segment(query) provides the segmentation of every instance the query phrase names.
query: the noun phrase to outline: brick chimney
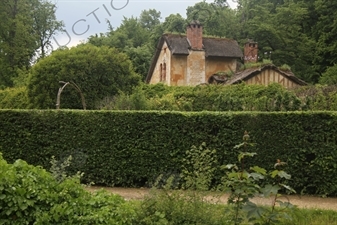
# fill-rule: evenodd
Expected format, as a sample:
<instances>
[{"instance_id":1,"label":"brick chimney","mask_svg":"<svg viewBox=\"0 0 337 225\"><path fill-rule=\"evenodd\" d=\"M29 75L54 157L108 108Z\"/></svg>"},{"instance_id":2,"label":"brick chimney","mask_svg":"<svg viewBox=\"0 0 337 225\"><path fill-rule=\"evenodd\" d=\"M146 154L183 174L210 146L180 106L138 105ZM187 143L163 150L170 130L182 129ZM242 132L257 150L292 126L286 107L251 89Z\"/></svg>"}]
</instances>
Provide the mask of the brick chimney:
<instances>
[{"instance_id":1,"label":"brick chimney","mask_svg":"<svg viewBox=\"0 0 337 225\"><path fill-rule=\"evenodd\" d=\"M196 50L201 50L203 49L202 38L202 25L198 22L200 21L192 21L187 27L187 38L191 46L191 49Z\"/></svg>"},{"instance_id":2,"label":"brick chimney","mask_svg":"<svg viewBox=\"0 0 337 225\"><path fill-rule=\"evenodd\" d=\"M244 63L256 63L258 60L258 43L253 41L249 39L245 44L244 47Z\"/></svg>"}]
</instances>

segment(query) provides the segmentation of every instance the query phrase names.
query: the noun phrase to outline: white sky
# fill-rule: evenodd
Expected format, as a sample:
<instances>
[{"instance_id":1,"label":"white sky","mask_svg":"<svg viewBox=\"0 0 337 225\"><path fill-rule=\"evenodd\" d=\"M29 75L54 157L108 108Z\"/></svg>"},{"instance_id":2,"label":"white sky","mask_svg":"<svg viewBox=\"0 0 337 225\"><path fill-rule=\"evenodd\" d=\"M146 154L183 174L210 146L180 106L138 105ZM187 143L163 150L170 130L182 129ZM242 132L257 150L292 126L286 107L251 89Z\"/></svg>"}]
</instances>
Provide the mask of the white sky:
<instances>
[{"instance_id":1,"label":"white sky","mask_svg":"<svg viewBox=\"0 0 337 225\"><path fill-rule=\"evenodd\" d=\"M56 14L58 20L62 20L65 24L66 32L58 35L53 38L53 44L54 48L61 46L74 46L83 41L87 40L88 37L95 34L104 33L108 32L108 27L106 20L110 21L112 27L116 28L120 26L124 16L127 18L134 17L139 17L142 10L155 9L161 12L162 21L171 14L179 13L186 19L186 10L188 6L192 6L201 1L195 0L164 0L160 1L148 0L54 0L51 2L55 3L58 8ZM236 7L236 0L227 0L231 7ZM206 2L212 3L213 1L206 0Z\"/></svg>"}]
</instances>

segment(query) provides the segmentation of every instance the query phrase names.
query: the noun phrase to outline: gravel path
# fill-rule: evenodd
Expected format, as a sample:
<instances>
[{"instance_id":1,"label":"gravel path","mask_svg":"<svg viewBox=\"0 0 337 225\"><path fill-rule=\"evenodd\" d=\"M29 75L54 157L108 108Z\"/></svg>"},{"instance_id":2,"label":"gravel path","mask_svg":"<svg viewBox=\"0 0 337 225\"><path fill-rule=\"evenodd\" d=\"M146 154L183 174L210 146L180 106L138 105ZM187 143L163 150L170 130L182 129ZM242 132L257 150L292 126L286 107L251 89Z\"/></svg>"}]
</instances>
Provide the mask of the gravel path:
<instances>
[{"instance_id":1,"label":"gravel path","mask_svg":"<svg viewBox=\"0 0 337 225\"><path fill-rule=\"evenodd\" d=\"M325 198L309 196L292 195L290 196L283 196L280 200L284 201L288 198L292 204L298 206L296 207L305 208L328 209L337 211L337 198ZM105 187L103 188L112 193L118 194L122 196L126 199L143 199L145 195L149 193L150 189L142 188L138 189L136 188L109 188ZM253 202L260 204L271 205L272 200L263 198L253 198ZM224 194L213 199L226 204L228 195ZM95 191L100 189L103 187L89 187L88 190L91 191Z\"/></svg>"}]
</instances>

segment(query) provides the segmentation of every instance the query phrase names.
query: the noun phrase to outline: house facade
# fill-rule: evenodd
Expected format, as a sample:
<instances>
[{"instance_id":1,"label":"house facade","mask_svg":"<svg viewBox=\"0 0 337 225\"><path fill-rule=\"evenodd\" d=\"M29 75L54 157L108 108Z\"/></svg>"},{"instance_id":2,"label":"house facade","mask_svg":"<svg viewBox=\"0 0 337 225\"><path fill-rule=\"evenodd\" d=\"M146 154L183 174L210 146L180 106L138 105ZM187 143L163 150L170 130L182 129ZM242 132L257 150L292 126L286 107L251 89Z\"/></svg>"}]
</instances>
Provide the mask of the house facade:
<instances>
[{"instance_id":1,"label":"house facade","mask_svg":"<svg viewBox=\"0 0 337 225\"><path fill-rule=\"evenodd\" d=\"M187 26L186 35L174 34L164 34L160 39L145 82L152 84L161 82L168 85L184 86L191 85L191 86L206 83L213 74L219 71L237 71L237 60L242 58L243 56L242 52L237 42L231 39L207 37L203 37L201 24L197 21L194 21Z\"/></svg>"},{"instance_id":2,"label":"house facade","mask_svg":"<svg viewBox=\"0 0 337 225\"><path fill-rule=\"evenodd\" d=\"M243 53L238 44L235 40L223 38L203 37L202 26L198 21L194 21L186 27L186 35L176 34L164 34L160 39L148 73L145 81L150 84L155 84L160 82L170 86L193 86L206 83L221 84L236 84L242 82L249 84L253 84L268 85L272 83L279 83L287 88L291 88L299 86L306 85L306 83L298 78L289 70L282 70L272 64L257 66L239 71L238 62L242 60L245 64L258 62L258 43L248 39L243 48Z\"/></svg>"}]
</instances>

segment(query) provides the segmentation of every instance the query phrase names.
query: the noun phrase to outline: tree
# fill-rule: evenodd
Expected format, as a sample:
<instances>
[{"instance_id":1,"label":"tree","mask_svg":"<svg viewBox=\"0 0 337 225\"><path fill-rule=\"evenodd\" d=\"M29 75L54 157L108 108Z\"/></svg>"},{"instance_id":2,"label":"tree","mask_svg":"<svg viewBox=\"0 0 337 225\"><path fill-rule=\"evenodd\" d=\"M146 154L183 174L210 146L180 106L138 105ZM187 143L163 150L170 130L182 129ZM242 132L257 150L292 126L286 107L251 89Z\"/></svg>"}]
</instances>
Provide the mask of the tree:
<instances>
[{"instance_id":1,"label":"tree","mask_svg":"<svg viewBox=\"0 0 337 225\"><path fill-rule=\"evenodd\" d=\"M154 29L149 30L151 26L157 27L161 25L156 23L154 18L158 19L155 15L159 16L161 13L154 10L150 10L148 11L143 11L142 13L141 20L134 17L128 18L124 17L121 25L114 31L110 26L110 31L105 34L96 35L89 38L88 42L96 46L104 46L113 47L127 54L131 60L136 73L140 74L144 81L150 65L152 55L151 36ZM149 20L150 22L145 22Z\"/></svg>"},{"instance_id":2,"label":"tree","mask_svg":"<svg viewBox=\"0 0 337 225\"><path fill-rule=\"evenodd\" d=\"M314 27L313 25L314 31L315 40L317 44L316 48L316 52L314 61L316 70L321 74L329 67L330 67L337 63L337 46L336 42L337 36L337 1L320 0L316 0L315 3L315 10L318 16L317 24Z\"/></svg>"},{"instance_id":3,"label":"tree","mask_svg":"<svg viewBox=\"0 0 337 225\"><path fill-rule=\"evenodd\" d=\"M113 33L112 32L112 36L119 33L125 35L127 39L131 41L132 42L132 46L127 46L130 47L138 47L143 45L148 42L147 41L149 37L149 33L142 25L137 18L133 17L129 18L124 17L124 18L119 28L115 30L117 31Z\"/></svg>"},{"instance_id":4,"label":"tree","mask_svg":"<svg viewBox=\"0 0 337 225\"><path fill-rule=\"evenodd\" d=\"M136 47L127 48L124 50L132 62L132 63L134 66L135 72L141 75L141 79L144 81L145 81L150 65L152 56L152 52L149 47L148 45L142 45L142 46L135 48Z\"/></svg>"},{"instance_id":5,"label":"tree","mask_svg":"<svg viewBox=\"0 0 337 225\"><path fill-rule=\"evenodd\" d=\"M51 55L46 57L33 66L28 84L28 98L32 108L49 109L55 107L58 90L63 84L58 83L61 81L66 82L71 82L77 85L83 94L88 109L95 109L97 103L107 96L113 96L117 94L121 91L127 93L131 91L133 87L139 84L140 76L133 71L132 64L126 54L120 52L116 49L105 46L97 47L90 44L84 44L68 49L62 49L54 51ZM82 108L81 98L77 90L69 85L62 93L61 100L61 108Z\"/></svg>"},{"instance_id":6,"label":"tree","mask_svg":"<svg viewBox=\"0 0 337 225\"><path fill-rule=\"evenodd\" d=\"M336 64L332 66L327 68L327 69L322 75L319 80L320 85L321 84L332 85L336 85L337 83L337 64Z\"/></svg>"},{"instance_id":7,"label":"tree","mask_svg":"<svg viewBox=\"0 0 337 225\"><path fill-rule=\"evenodd\" d=\"M312 65L315 47L314 39L304 31L308 29L304 27L305 22L309 15L307 6L303 2L272 0L239 0L238 14L240 21L241 36L240 41L243 42L249 38L253 39L259 43L259 58L269 58L278 66L285 64L289 65L297 76L308 82L317 82Z\"/></svg>"},{"instance_id":8,"label":"tree","mask_svg":"<svg viewBox=\"0 0 337 225\"><path fill-rule=\"evenodd\" d=\"M186 19L185 19L178 13L176 14L171 14L165 18L165 20L162 24L162 30L165 32L172 32L185 33L186 31L186 26L187 24ZM162 32L161 31L160 36L164 33Z\"/></svg>"},{"instance_id":9,"label":"tree","mask_svg":"<svg viewBox=\"0 0 337 225\"><path fill-rule=\"evenodd\" d=\"M53 4L47 1L36 2L36 7L33 7L34 30L36 34L38 40L37 41L38 49L36 50L38 54L38 58L44 58L48 52L48 50L52 50L51 40L52 36L56 34L58 30L59 31L63 30L64 25L62 21L57 21L55 14L56 12L56 5Z\"/></svg>"},{"instance_id":10,"label":"tree","mask_svg":"<svg viewBox=\"0 0 337 225\"><path fill-rule=\"evenodd\" d=\"M17 76L16 69L27 67L30 65L30 59L33 57L36 46L34 31L32 27L33 23L33 19L30 15L30 9L26 6L30 4L28 0L5 0L0 2L0 59L1 63L0 67L1 73L0 83L5 87L9 87L13 85L12 78Z\"/></svg>"},{"instance_id":11,"label":"tree","mask_svg":"<svg viewBox=\"0 0 337 225\"><path fill-rule=\"evenodd\" d=\"M236 15L236 11L228 7L227 1L223 0L215 0L215 3L208 3L205 1L197 3L193 6L187 7L187 21L188 23L194 20L198 20L203 26L203 31L205 34L220 37L237 38L239 33L238 28L238 23Z\"/></svg>"},{"instance_id":12,"label":"tree","mask_svg":"<svg viewBox=\"0 0 337 225\"><path fill-rule=\"evenodd\" d=\"M160 24L161 14L162 13L154 9L150 9L148 10L143 10L140 15L139 20L140 23L142 27L148 30L149 30L153 29L156 25Z\"/></svg>"},{"instance_id":13,"label":"tree","mask_svg":"<svg viewBox=\"0 0 337 225\"><path fill-rule=\"evenodd\" d=\"M18 76L18 70L23 69L28 69L31 65L32 59L40 53L44 56L51 37L56 31L62 28L62 23L57 21L55 15L55 5L44 0L4 0L0 2L0 59L0 87L9 87L13 86L13 79Z\"/></svg>"},{"instance_id":14,"label":"tree","mask_svg":"<svg viewBox=\"0 0 337 225\"><path fill-rule=\"evenodd\" d=\"M151 51L151 57L156 48L159 40L162 35L169 32L181 33L185 34L187 22L186 21L180 14L171 14L167 17L166 17L164 22L155 26L150 32L150 36L149 40L147 44L149 48Z\"/></svg>"}]
</instances>

